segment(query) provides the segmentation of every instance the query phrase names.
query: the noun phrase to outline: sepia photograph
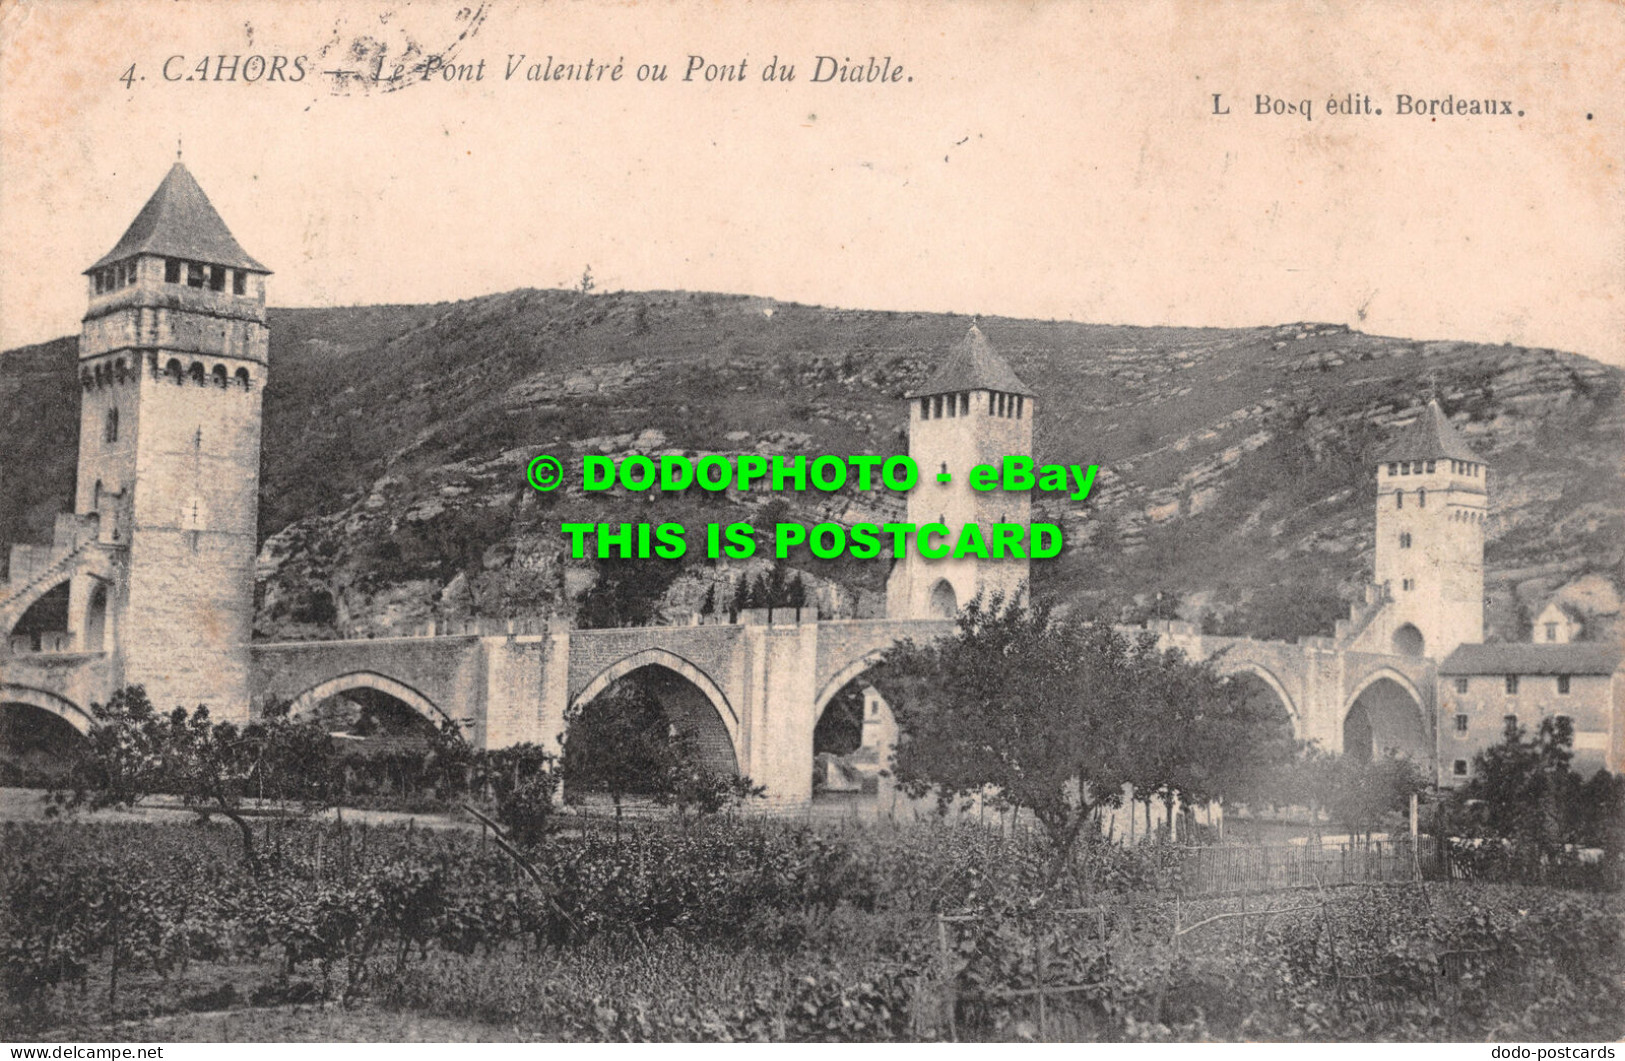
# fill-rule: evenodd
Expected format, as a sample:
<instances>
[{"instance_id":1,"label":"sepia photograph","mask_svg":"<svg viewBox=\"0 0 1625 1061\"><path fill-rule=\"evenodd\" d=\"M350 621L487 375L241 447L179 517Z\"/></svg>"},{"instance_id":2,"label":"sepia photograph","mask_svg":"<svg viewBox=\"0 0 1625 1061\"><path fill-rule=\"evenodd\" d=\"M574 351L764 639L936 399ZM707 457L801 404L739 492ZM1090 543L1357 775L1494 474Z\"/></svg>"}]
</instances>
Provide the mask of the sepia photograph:
<instances>
[{"instance_id":1,"label":"sepia photograph","mask_svg":"<svg viewBox=\"0 0 1625 1061\"><path fill-rule=\"evenodd\" d=\"M1625 1022L1625 8L1608 0L1144 0L644 0L0 0L0 1038L14 1058L190 1058L187 1043L1156 1043L1450 1044L1465 1057L1613 1058Z\"/></svg>"}]
</instances>

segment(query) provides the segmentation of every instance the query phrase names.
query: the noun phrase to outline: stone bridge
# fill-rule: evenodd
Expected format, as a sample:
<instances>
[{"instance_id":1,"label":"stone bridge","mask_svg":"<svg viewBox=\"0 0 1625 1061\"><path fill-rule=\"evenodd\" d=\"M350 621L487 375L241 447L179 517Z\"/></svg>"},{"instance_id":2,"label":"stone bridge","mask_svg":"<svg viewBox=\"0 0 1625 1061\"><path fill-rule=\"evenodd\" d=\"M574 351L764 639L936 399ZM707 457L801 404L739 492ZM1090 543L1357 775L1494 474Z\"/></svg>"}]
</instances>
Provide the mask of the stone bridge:
<instances>
[{"instance_id":1,"label":"stone bridge","mask_svg":"<svg viewBox=\"0 0 1625 1061\"><path fill-rule=\"evenodd\" d=\"M1267 689L1286 710L1300 739L1317 741L1325 751L1360 754L1393 750L1405 753L1425 765L1434 763L1436 744L1436 661L1424 657L1351 650L1329 637L1308 637L1292 642L1201 635L1194 623L1154 622L1147 625L1164 647L1177 647L1196 660L1216 657L1222 673L1252 675L1262 692Z\"/></svg>"},{"instance_id":2,"label":"stone bridge","mask_svg":"<svg viewBox=\"0 0 1625 1061\"><path fill-rule=\"evenodd\" d=\"M773 802L795 804L811 797L814 728L825 707L843 687L864 673L884 650L903 639L931 640L953 630L953 620L879 620L803 621L795 611L747 612L740 623L583 630L483 631L365 640L255 644L252 648L253 712L260 715L272 701L290 701L295 713L308 710L327 697L357 689L373 689L399 700L429 719L463 720L475 745L495 748L528 741L556 748L570 706L590 701L619 679L637 673L653 688L676 725L695 737L709 764L743 772L765 786Z\"/></svg>"}]
</instances>

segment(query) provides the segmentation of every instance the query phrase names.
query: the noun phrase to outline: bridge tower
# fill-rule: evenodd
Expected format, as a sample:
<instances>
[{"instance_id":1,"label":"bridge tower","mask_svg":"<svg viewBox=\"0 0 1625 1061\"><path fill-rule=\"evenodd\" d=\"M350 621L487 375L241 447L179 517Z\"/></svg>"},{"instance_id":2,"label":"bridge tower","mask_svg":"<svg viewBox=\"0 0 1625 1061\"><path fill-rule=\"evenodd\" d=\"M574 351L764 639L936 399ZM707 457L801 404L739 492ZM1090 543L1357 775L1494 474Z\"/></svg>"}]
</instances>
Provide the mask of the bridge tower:
<instances>
[{"instance_id":1,"label":"bridge tower","mask_svg":"<svg viewBox=\"0 0 1625 1061\"><path fill-rule=\"evenodd\" d=\"M1388 643L1371 647L1404 655L1442 659L1461 644L1483 641L1484 552L1488 467L1453 427L1435 400L1381 453L1376 471L1378 481L1374 578L1386 598L1380 632Z\"/></svg>"},{"instance_id":2,"label":"bridge tower","mask_svg":"<svg viewBox=\"0 0 1625 1061\"><path fill-rule=\"evenodd\" d=\"M88 270L89 302L79 345L81 417L75 512L95 519L99 540L117 545L122 560L112 583L76 578L69 591L70 625L87 650L109 653L114 684L143 683L158 709L208 704L215 718L247 719L249 710L249 645L252 623L262 395L266 381L268 345L263 282L269 271L241 248L186 167L178 159L117 244Z\"/></svg>"},{"instance_id":3,"label":"bridge tower","mask_svg":"<svg viewBox=\"0 0 1625 1061\"><path fill-rule=\"evenodd\" d=\"M1019 524L1024 532L1030 521L1030 495L1026 492L972 491L967 480L973 466L998 464L1007 455L1031 455L1036 404L1034 393L995 350L974 323L929 383L909 396L909 450L919 469L920 481L908 496L907 521L919 528L938 523L948 528L950 547L963 525L975 523L986 532L996 523ZM918 530L906 556L894 566L887 584L887 614L894 619L948 618L979 593L1002 594L1006 601L1023 594L1029 568L1026 560L930 557L920 554ZM941 536L932 536L926 547L943 545ZM952 477L946 484L939 481L941 473Z\"/></svg>"}]
</instances>

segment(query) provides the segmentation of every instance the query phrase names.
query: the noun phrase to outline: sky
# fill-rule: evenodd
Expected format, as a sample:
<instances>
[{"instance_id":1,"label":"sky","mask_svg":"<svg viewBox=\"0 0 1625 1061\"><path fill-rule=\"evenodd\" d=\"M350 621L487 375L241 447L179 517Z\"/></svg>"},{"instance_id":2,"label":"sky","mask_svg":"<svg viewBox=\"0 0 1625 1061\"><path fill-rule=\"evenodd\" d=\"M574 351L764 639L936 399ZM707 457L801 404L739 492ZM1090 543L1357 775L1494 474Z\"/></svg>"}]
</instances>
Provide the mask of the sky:
<instances>
[{"instance_id":1,"label":"sky","mask_svg":"<svg viewBox=\"0 0 1625 1061\"><path fill-rule=\"evenodd\" d=\"M0 349L76 332L87 299L81 271L111 248L174 161L177 148L245 249L272 269L269 300L282 307L435 302L525 287L573 286L588 266L600 290L683 289L752 294L821 305L1123 323L1230 326L1325 320L1380 334L1554 347L1625 365L1625 183L1621 177L1625 6L1611 3L1048 2L574 2L469 4L213 0L0 0ZM818 56L889 63L885 81L813 81ZM621 80L528 80L548 56L557 64L621 63ZM1493 100L1511 115L1399 114L1403 100ZM795 65L795 81L762 80L772 59ZM426 58L479 72L481 79L450 80ZM1297 113L1259 114L1260 96L1293 104ZM665 66L666 81L638 80L639 68ZM1328 114L1333 100L1373 113Z\"/></svg>"}]
</instances>

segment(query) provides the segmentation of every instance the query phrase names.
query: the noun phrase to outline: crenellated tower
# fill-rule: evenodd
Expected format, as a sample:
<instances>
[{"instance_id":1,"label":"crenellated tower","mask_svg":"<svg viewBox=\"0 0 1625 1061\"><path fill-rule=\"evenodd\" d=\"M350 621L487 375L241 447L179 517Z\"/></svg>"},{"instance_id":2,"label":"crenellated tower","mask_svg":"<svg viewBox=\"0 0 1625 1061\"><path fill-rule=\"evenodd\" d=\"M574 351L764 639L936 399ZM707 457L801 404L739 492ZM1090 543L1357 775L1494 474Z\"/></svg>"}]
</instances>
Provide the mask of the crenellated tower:
<instances>
[{"instance_id":1,"label":"crenellated tower","mask_svg":"<svg viewBox=\"0 0 1625 1061\"><path fill-rule=\"evenodd\" d=\"M1488 508L1488 467L1458 433L1434 400L1380 455L1376 466L1377 488L1374 578L1380 608L1352 647L1442 659L1461 644L1483 641L1484 545Z\"/></svg>"},{"instance_id":2,"label":"crenellated tower","mask_svg":"<svg viewBox=\"0 0 1625 1061\"><path fill-rule=\"evenodd\" d=\"M1030 524L1030 496L1027 492L975 491L968 486L969 472L977 465L997 466L1006 455L1032 455L1035 395L990 344L978 326L973 324L932 379L909 397L909 450L918 467L920 480L908 496L907 521L919 527L936 522L947 526L953 539L964 524L978 523L984 530L997 523ZM1024 590L1030 567L1024 559L924 558L912 540L908 553L893 569L887 584L887 613L890 618L947 618L980 593L1013 599ZM943 472L952 477L948 484L937 481Z\"/></svg>"},{"instance_id":3,"label":"crenellated tower","mask_svg":"<svg viewBox=\"0 0 1625 1061\"><path fill-rule=\"evenodd\" d=\"M252 623L262 396L267 377L268 332L265 316L265 268L241 248L184 164L177 161L114 248L88 269L89 299L79 346L81 421L75 512L95 517L101 542L119 545L120 572L111 582L77 578L70 588L70 621L87 651L107 651L114 662L114 684L142 683L159 709L208 704L216 718L247 719L249 701L249 643Z\"/></svg>"}]
</instances>

